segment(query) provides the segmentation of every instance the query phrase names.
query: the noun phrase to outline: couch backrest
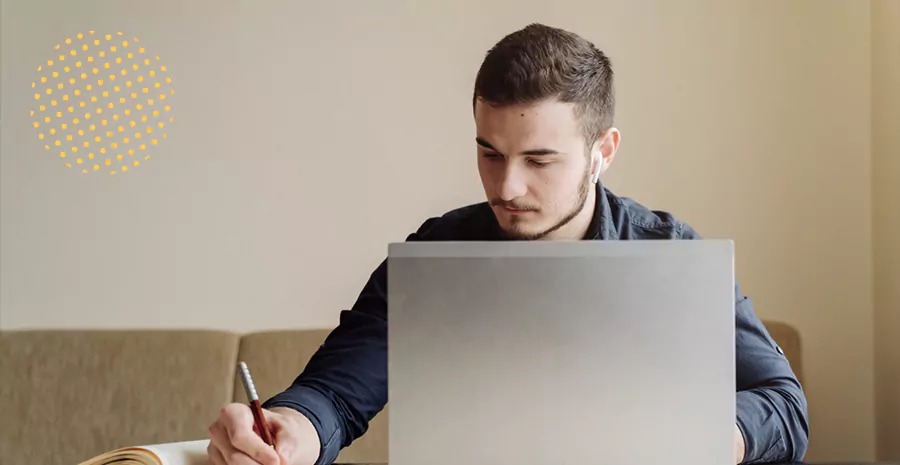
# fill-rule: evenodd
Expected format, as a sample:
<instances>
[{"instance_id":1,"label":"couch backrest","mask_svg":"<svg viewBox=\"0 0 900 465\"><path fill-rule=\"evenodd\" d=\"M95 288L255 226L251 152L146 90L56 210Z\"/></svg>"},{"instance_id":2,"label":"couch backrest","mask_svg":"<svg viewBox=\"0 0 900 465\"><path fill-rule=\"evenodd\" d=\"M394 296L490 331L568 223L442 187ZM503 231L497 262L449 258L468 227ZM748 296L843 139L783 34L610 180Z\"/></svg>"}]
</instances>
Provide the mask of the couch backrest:
<instances>
[{"instance_id":1,"label":"couch backrest","mask_svg":"<svg viewBox=\"0 0 900 465\"><path fill-rule=\"evenodd\" d=\"M246 402L246 397L235 375L236 364L241 359L249 364L260 398L265 399L288 387L330 332L324 329L275 331L250 334L241 337L227 332L142 330L124 331L0 331L0 430L0 448L3 464L33 463L47 465L76 463L106 451L125 446L208 438L207 427L216 418L221 407L230 401ZM346 463L383 463L388 461L388 407L370 423L367 433L341 452L337 460ZM801 342L796 329L782 323L766 320L765 325L776 342L784 351L802 383Z\"/></svg>"},{"instance_id":2,"label":"couch backrest","mask_svg":"<svg viewBox=\"0 0 900 465\"><path fill-rule=\"evenodd\" d=\"M792 368L801 384L803 383L802 345L799 333L795 328L787 324L777 321L767 320L763 322L767 330L775 341L778 346L781 347Z\"/></svg>"},{"instance_id":3,"label":"couch backrest","mask_svg":"<svg viewBox=\"0 0 900 465\"><path fill-rule=\"evenodd\" d=\"M0 444L0 462L12 464L71 465L109 450L123 446L206 438L208 427L223 404L231 400L238 336L227 333L204 331L144 331L8 331L0 333Z\"/></svg>"}]
</instances>

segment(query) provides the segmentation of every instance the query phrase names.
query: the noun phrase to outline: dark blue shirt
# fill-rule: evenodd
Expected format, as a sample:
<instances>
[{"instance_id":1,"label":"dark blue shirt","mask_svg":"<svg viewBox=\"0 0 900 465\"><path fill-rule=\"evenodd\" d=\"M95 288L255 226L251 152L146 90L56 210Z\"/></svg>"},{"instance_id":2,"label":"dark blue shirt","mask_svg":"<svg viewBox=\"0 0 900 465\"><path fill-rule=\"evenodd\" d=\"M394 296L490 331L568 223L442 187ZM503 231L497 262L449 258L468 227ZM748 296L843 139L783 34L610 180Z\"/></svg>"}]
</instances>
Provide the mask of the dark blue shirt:
<instances>
[{"instance_id":1,"label":"dark blue shirt","mask_svg":"<svg viewBox=\"0 0 900 465\"><path fill-rule=\"evenodd\" d=\"M319 465L331 464L342 449L366 432L370 420L383 409L388 399L387 356L387 262L383 261L373 273L351 309L342 312L338 324L290 387L265 402L264 407L286 406L294 408L308 417L317 430L321 443ZM746 444L745 463L790 461L800 461L805 454L808 443L807 402L802 389L788 361L755 313L750 299L736 285L736 422L743 433ZM652 211L628 198L618 197L598 183L595 211L585 240L640 240L651 239L688 240L701 238L692 228L666 212ZM441 241L504 240L491 207L486 202L461 208L427 220L406 241Z\"/></svg>"}]
</instances>

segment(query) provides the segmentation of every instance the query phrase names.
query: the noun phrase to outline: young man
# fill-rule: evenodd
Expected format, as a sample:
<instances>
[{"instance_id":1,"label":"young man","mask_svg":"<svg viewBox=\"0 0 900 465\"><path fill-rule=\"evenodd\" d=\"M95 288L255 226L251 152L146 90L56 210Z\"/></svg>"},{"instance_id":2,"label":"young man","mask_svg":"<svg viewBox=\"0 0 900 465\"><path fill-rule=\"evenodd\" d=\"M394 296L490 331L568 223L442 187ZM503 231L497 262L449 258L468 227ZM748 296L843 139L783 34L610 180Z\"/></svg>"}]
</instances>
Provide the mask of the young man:
<instances>
[{"instance_id":1,"label":"young man","mask_svg":"<svg viewBox=\"0 0 900 465\"><path fill-rule=\"evenodd\" d=\"M585 240L700 239L689 226L665 212L653 212L629 199L617 197L599 183L599 176L611 165L621 136L613 126L614 104L613 75L608 58L587 41L573 33L540 25L531 25L502 39L487 55L477 75L473 99L479 172L487 200L428 220L406 240ZM209 454L214 464L263 464L322 465L331 463L342 449L366 431L369 422L387 403L387 273L385 261L374 272L350 311L342 312L340 322L292 385L263 405L276 439L276 452L266 446L254 432L252 416L246 405L229 404L210 428ZM735 463L801 460L808 444L807 406L805 396L786 359L755 314L750 301L736 287L736 382Z\"/></svg>"}]
</instances>

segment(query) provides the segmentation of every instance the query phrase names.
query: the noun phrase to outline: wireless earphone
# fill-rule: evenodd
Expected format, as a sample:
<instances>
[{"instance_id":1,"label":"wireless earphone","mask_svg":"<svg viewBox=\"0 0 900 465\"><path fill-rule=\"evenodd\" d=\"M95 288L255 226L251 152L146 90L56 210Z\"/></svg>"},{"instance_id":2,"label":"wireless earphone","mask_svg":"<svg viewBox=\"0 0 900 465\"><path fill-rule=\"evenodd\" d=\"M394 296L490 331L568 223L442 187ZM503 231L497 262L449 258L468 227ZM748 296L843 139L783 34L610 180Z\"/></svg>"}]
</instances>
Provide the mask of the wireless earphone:
<instances>
[{"instance_id":1,"label":"wireless earphone","mask_svg":"<svg viewBox=\"0 0 900 465\"><path fill-rule=\"evenodd\" d=\"M595 170L592 174L591 178L591 182L595 184L599 181L600 174L603 161L602 157L597 164Z\"/></svg>"},{"instance_id":2,"label":"wireless earphone","mask_svg":"<svg viewBox=\"0 0 900 465\"><path fill-rule=\"evenodd\" d=\"M594 172L592 173L591 180L595 184L599 182L600 174L601 174L604 161L603 155L599 155L596 163L596 167ZM602 139L597 142L601 147L601 153L602 151L602 146L608 136L614 131L618 135L618 130L613 127L607 130L604 134Z\"/></svg>"}]
</instances>

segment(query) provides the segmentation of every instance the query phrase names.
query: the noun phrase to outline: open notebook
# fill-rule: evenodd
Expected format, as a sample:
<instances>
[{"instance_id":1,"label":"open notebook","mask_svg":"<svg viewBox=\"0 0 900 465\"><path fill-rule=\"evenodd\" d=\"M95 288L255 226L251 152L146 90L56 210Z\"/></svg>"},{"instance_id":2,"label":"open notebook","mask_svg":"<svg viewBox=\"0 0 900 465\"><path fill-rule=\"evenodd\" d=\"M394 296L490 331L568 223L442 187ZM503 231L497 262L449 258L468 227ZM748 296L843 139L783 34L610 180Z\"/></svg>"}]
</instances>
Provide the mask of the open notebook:
<instances>
[{"instance_id":1,"label":"open notebook","mask_svg":"<svg viewBox=\"0 0 900 465\"><path fill-rule=\"evenodd\" d=\"M105 453L80 463L79 465L105 465L109 464L122 465L207 465L211 463L208 458L207 449L210 440L200 440L150 445L122 448Z\"/></svg>"}]
</instances>

